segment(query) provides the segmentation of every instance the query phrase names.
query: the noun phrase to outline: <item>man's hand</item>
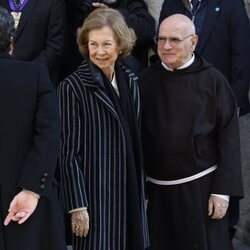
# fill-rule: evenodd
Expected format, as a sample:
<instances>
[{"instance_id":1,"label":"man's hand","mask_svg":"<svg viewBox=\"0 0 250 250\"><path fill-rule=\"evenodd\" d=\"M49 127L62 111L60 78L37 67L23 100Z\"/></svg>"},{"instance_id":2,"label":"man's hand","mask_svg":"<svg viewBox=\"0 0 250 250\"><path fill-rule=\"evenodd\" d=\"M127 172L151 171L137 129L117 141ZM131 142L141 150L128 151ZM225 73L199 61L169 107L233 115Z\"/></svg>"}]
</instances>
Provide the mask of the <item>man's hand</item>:
<instances>
[{"instance_id":1,"label":"man's hand","mask_svg":"<svg viewBox=\"0 0 250 250\"><path fill-rule=\"evenodd\" d=\"M32 192L27 190L23 190L16 195L11 202L8 210L8 214L5 219L4 224L6 227L10 222L11 220L14 221L18 222L18 224L21 224L25 222L35 210L37 206L38 202L39 196Z\"/></svg>"},{"instance_id":2,"label":"man's hand","mask_svg":"<svg viewBox=\"0 0 250 250\"><path fill-rule=\"evenodd\" d=\"M80 211L72 212L71 216L72 230L73 233L77 235L76 236L82 237L82 236L86 237L88 233L89 229L89 216L87 210L84 210Z\"/></svg>"},{"instance_id":3,"label":"man's hand","mask_svg":"<svg viewBox=\"0 0 250 250\"><path fill-rule=\"evenodd\" d=\"M211 195L208 202L208 215L211 216L212 219L220 219L224 217L227 211L228 207L228 202L225 200L219 197Z\"/></svg>"}]
</instances>

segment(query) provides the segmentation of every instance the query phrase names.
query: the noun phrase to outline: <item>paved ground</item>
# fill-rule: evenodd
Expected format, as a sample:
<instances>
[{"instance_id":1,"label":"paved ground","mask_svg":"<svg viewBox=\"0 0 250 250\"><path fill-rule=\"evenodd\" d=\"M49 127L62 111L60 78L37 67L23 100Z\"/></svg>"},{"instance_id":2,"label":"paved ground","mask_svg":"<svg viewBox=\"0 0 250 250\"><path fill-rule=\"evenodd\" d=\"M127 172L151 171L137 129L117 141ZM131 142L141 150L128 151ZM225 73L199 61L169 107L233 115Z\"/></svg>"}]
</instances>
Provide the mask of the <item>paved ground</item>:
<instances>
[{"instance_id":1,"label":"paved ground","mask_svg":"<svg viewBox=\"0 0 250 250\"><path fill-rule=\"evenodd\" d=\"M250 247L247 246L238 240L236 238L234 241L234 250L250 250ZM72 250L72 247L70 246L68 246L68 250Z\"/></svg>"},{"instance_id":2,"label":"paved ground","mask_svg":"<svg viewBox=\"0 0 250 250\"><path fill-rule=\"evenodd\" d=\"M248 115L241 118L240 117L240 122L241 144L242 166L243 180L245 196L243 200L241 200L240 205L241 206L240 213L240 221L239 223L237 232L236 237L246 244L250 246L250 114L248 114Z\"/></svg>"},{"instance_id":3,"label":"paved ground","mask_svg":"<svg viewBox=\"0 0 250 250\"><path fill-rule=\"evenodd\" d=\"M250 247L243 243L237 239L235 239L234 242L234 250L250 250Z\"/></svg>"},{"instance_id":4,"label":"paved ground","mask_svg":"<svg viewBox=\"0 0 250 250\"><path fill-rule=\"evenodd\" d=\"M234 239L233 244L234 242L234 250L250 250L250 247L246 245L237 239ZM70 246L68 246L68 250L72 250L72 247Z\"/></svg>"}]
</instances>

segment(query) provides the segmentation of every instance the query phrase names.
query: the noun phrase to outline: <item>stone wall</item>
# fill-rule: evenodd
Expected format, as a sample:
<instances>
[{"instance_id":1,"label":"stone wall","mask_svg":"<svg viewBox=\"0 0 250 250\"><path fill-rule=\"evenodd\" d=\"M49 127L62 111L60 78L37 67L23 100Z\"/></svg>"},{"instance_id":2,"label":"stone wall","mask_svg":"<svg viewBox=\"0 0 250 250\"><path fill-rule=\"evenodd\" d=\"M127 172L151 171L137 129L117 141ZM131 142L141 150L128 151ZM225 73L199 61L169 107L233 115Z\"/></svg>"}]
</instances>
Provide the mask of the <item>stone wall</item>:
<instances>
[{"instance_id":1,"label":"stone wall","mask_svg":"<svg viewBox=\"0 0 250 250\"><path fill-rule=\"evenodd\" d=\"M240 220L237 229L236 237L246 244L250 246L250 166L250 128L250 114L247 115L242 117L240 117L240 124L241 146L241 150L242 170L244 190L244 197L245 198L240 201Z\"/></svg>"},{"instance_id":2,"label":"stone wall","mask_svg":"<svg viewBox=\"0 0 250 250\"><path fill-rule=\"evenodd\" d=\"M240 219L237 230L236 237L242 241L243 242L250 246L250 166L250 129L249 131L250 125L250 114L240 118L240 126L241 142L241 146L242 166L243 180L245 196L243 200L241 200L240 205ZM245 0L245 4L248 15L250 18L250 0Z\"/></svg>"},{"instance_id":3,"label":"stone wall","mask_svg":"<svg viewBox=\"0 0 250 250\"><path fill-rule=\"evenodd\" d=\"M248 13L249 18L250 16L250 0L245 0L246 9Z\"/></svg>"}]
</instances>

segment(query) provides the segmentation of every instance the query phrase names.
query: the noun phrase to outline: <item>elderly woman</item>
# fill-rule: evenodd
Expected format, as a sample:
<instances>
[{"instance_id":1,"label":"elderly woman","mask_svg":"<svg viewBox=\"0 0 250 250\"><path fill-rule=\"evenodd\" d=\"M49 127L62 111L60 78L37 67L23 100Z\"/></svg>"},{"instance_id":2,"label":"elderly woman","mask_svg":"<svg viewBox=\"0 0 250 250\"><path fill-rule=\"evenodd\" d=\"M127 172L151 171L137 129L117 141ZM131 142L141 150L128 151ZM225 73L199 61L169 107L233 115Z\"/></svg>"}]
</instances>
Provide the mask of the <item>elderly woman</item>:
<instances>
[{"instance_id":1,"label":"elderly woman","mask_svg":"<svg viewBox=\"0 0 250 250\"><path fill-rule=\"evenodd\" d=\"M148 247L148 239L144 200L142 160L139 125L140 121L140 107L137 83L137 77L127 68L123 64L121 59L128 55L132 49L136 39L134 32L128 28L122 16L118 11L108 8L98 8L87 17L82 27L78 29L77 40L80 51L85 58L77 70L63 81L58 88L62 126L62 139L60 163L61 183L61 193L66 211L71 214L73 237L73 249L106 250L140 250Z\"/></svg>"}]
</instances>

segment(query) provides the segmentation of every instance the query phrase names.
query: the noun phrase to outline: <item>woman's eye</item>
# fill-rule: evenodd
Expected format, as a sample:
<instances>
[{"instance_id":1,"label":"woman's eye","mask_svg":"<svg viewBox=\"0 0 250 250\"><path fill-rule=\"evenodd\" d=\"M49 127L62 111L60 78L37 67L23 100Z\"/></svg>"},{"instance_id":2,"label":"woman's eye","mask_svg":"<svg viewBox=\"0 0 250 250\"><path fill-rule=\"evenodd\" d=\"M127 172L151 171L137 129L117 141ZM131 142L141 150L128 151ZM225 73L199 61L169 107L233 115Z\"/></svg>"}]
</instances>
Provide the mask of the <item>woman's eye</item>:
<instances>
[{"instance_id":1,"label":"woman's eye","mask_svg":"<svg viewBox=\"0 0 250 250\"><path fill-rule=\"evenodd\" d=\"M113 45L110 43L105 43L104 46L107 47L109 47Z\"/></svg>"}]
</instances>

